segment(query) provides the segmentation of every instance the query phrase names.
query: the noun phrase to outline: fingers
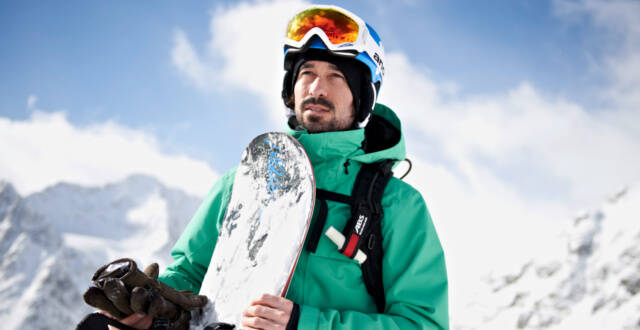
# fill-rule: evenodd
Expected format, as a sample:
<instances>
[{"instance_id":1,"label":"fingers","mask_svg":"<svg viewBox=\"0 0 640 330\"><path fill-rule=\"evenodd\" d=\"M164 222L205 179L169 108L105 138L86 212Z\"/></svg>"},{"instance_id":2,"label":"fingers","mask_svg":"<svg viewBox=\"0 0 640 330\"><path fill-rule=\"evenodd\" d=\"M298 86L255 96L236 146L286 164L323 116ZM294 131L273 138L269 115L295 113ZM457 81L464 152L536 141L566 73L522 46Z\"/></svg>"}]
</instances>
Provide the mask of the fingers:
<instances>
[{"instance_id":1,"label":"fingers","mask_svg":"<svg viewBox=\"0 0 640 330\"><path fill-rule=\"evenodd\" d=\"M283 298L279 296L275 296L271 294L265 293L257 299L251 302L251 305L263 305L275 308L284 310L290 312L293 308L293 301L286 298Z\"/></svg>"},{"instance_id":2,"label":"fingers","mask_svg":"<svg viewBox=\"0 0 640 330\"><path fill-rule=\"evenodd\" d=\"M130 301L130 305L132 310L136 313L146 313L149 307L149 296L148 292L145 288L141 287L137 287L132 290Z\"/></svg>"},{"instance_id":3,"label":"fingers","mask_svg":"<svg viewBox=\"0 0 640 330\"><path fill-rule=\"evenodd\" d=\"M149 329L153 321L153 317L151 315L147 315L136 313L119 320L120 324L121 323L132 327L138 329ZM110 318L113 318L113 316L107 312L103 310L99 310L98 313L105 315ZM120 330L116 327L109 324L108 329L111 330Z\"/></svg>"},{"instance_id":4,"label":"fingers","mask_svg":"<svg viewBox=\"0 0 640 330\"><path fill-rule=\"evenodd\" d=\"M265 329L263 330L272 329L284 329L284 325L276 323L270 320L259 317L248 317L246 316L242 318L242 324L243 328L256 329Z\"/></svg>"},{"instance_id":5,"label":"fingers","mask_svg":"<svg viewBox=\"0 0 640 330\"><path fill-rule=\"evenodd\" d=\"M126 314L122 313L119 309L115 307L113 303L107 297L104 292L100 289L96 287L91 287L82 295L86 303L101 310L107 311L107 312L115 317L115 318L120 319L126 316Z\"/></svg>"},{"instance_id":6,"label":"fingers","mask_svg":"<svg viewBox=\"0 0 640 330\"><path fill-rule=\"evenodd\" d=\"M257 299L252 302L251 305L263 305L271 307L277 309L283 310L286 312L290 313L293 308L293 303L292 301L282 297L269 294L265 293Z\"/></svg>"},{"instance_id":7,"label":"fingers","mask_svg":"<svg viewBox=\"0 0 640 330\"><path fill-rule=\"evenodd\" d=\"M170 319L175 319L180 309L176 305L159 294L152 289L148 289L141 287L137 287L132 290L130 302L131 309L136 313L147 314L156 317Z\"/></svg>"},{"instance_id":8,"label":"fingers","mask_svg":"<svg viewBox=\"0 0 640 330\"><path fill-rule=\"evenodd\" d=\"M107 298L112 302L115 307L125 315L129 315L133 313L130 307L129 297L129 293L124 284L120 279L110 278L105 280L103 288L103 291Z\"/></svg>"},{"instance_id":9,"label":"fingers","mask_svg":"<svg viewBox=\"0 0 640 330\"><path fill-rule=\"evenodd\" d=\"M202 308L208 303L208 298L204 295L197 295L190 291L186 290L182 290L178 292L182 297L182 302L184 303L179 303L180 306L185 309L190 311Z\"/></svg>"},{"instance_id":10,"label":"fingers","mask_svg":"<svg viewBox=\"0 0 640 330\"><path fill-rule=\"evenodd\" d=\"M129 325L137 329L146 329L150 328L153 321L153 316L149 315L139 314L132 314L132 315L128 317L132 317L132 323ZM122 323L127 324L125 323L121 321Z\"/></svg>"},{"instance_id":11,"label":"fingers","mask_svg":"<svg viewBox=\"0 0 640 330\"><path fill-rule=\"evenodd\" d=\"M158 278L159 272L159 267L157 263L151 263L144 271L144 273L149 277L155 280Z\"/></svg>"},{"instance_id":12,"label":"fingers","mask_svg":"<svg viewBox=\"0 0 640 330\"><path fill-rule=\"evenodd\" d=\"M154 295L154 296L149 305L148 314L162 318L170 319L174 319L177 315L178 311L178 307L174 304L160 295Z\"/></svg>"},{"instance_id":13,"label":"fingers","mask_svg":"<svg viewBox=\"0 0 640 330\"><path fill-rule=\"evenodd\" d=\"M248 317L256 317L264 319L269 321L275 324L285 324L288 322L289 314L284 311L266 306L262 305L253 305L248 308L244 311L244 315Z\"/></svg>"},{"instance_id":14,"label":"fingers","mask_svg":"<svg viewBox=\"0 0 640 330\"><path fill-rule=\"evenodd\" d=\"M258 299L253 301L251 305L243 312L242 324L244 327L260 329L285 329L291 315L291 312L293 308L293 302L287 299L281 297L268 294L264 294Z\"/></svg>"}]
</instances>

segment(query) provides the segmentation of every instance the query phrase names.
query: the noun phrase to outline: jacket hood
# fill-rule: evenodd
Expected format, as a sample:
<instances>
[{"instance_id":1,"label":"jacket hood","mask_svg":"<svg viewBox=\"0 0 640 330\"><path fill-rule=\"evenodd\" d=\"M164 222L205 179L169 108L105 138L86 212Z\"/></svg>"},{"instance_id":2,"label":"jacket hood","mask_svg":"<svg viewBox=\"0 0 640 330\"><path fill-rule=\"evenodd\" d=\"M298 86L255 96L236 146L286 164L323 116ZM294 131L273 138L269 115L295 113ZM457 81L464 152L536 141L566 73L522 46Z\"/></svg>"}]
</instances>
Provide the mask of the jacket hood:
<instances>
[{"instance_id":1,"label":"jacket hood","mask_svg":"<svg viewBox=\"0 0 640 330\"><path fill-rule=\"evenodd\" d=\"M365 140L363 144L364 154L353 159L365 163L370 163L386 159L394 159L398 161L404 160L406 155L405 143L401 128L401 122L393 110L383 104L377 103L374 108L370 121L364 129Z\"/></svg>"},{"instance_id":2,"label":"jacket hood","mask_svg":"<svg viewBox=\"0 0 640 330\"><path fill-rule=\"evenodd\" d=\"M362 163L371 163L386 159L393 159L401 162L405 157L405 145L400 121L395 113L388 107L382 104L376 103L370 121L365 128L336 132L315 133L311 134L305 130L299 131L291 130L287 131L299 140L306 150L313 164L315 158L345 158Z\"/></svg>"}]
</instances>

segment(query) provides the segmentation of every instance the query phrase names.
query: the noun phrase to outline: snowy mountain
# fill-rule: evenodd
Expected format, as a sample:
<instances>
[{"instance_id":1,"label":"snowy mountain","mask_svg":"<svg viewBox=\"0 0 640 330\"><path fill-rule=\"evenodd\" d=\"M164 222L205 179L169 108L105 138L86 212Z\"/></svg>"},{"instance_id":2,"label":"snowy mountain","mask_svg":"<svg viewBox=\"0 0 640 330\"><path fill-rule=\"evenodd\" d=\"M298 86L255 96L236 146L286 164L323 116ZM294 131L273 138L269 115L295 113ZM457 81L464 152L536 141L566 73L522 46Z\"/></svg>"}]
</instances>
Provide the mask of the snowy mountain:
<instances>
[{"instance_id":1,"label":"snowy mountain","mask_svg":"<svg viewBox=\"0 0 640 330\"><path fill-rule=\"evenodd\" d=\"M0 320L3 329L61 329L72 328L86 314L92 310L83 301L81 295L88 286L90 278L98 267L114 259L127 256L133 258L143 266L156 261L164 268L170 261L169 251L200 203L200 199L176 190L168 189L151 177L136 175L117 183L99 187L83 187L61 183L35 194L21 198L9 182L0 182Z\"/></svg>"},{"instance_id":2,"label":"snowy mountain","mask_svg":"<svg viewBox=\"0 0 640 330\"><path fill-rule=\"evenodd\" d=\"M200 203L199 199L165 187L153 178L144 176L132 176L121 182L99 187L84 187L61 183L36 194L20 197L9 183L0 181L0 309L0 323L3 329L66 329L72 327L92 309L85 305L81 297L97 267L117 258L126 256L135 258L143 267L157 260L162 268L170 262L169 250ZM491 277L480 284L477 298L463 315L452 315L452 330L478 329L482 330L523 329L640 329L640 202L640 189L636 186L621 191L598 208L582 214L571 221L565 231L565 248L552 257L530 260L514 266L515 272ZM541 244L545 244L546 237L540 237Z\"/></svg>"},{"instance_id":3,"label":"snowy mountain","mask_svg":"<svg viewBox=\"0 0 640 330\"><path fill-rule=\"evenodd\" d=\"M640 189L623 189L599 208L582 214L574 219L566 231L566 249L558 252L557 256L548 260L532 260L521 265L516 272L487 280L488 288L469 309L477 311L469 315L482 315L476 319L459 318L455 329L599 329L640 329L640 249ZM541 244L545 244L545 237L540 237Z\"/></svg>"}]
</instances>

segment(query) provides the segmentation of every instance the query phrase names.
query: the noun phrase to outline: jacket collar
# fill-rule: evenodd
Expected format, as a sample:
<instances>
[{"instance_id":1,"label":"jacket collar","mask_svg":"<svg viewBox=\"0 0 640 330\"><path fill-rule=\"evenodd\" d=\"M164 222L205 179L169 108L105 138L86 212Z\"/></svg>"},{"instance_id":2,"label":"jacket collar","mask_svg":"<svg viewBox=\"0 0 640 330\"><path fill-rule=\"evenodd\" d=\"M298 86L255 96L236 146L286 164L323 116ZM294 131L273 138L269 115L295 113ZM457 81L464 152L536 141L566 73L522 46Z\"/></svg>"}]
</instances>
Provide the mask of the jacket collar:
<instances>
[{"instance_id":1,"label":"jacket collar","mask_svg":"<svg viewBox=\"0 0 640 330\"><path fill-rule=\"evenodd\" d=\"M378 103L375 107L367 129L357 129L345 131L318 133L312 134L304 130L300 131L288 129L288 133L295 137L302 144L314 165L334 161L339 161L341 166L347 159L362 163L372 163L384 159L404 160L405 156L405 146L400 121L396 115L390 108ZM366 154L362 148L362 143L368 128L368 139L371 150Z\"/></svg>"},{"instance_id":2,"label":"jacket collar","mask_svg":"<svg viewBox=\"0 0 640 330\"><path fill-rule=\"evenodd\" d=\"M310 158L312 164L328 162L344 162L348 159L364 154L362 148L362 142L364 139L364 129L356 129L347 131L316 133L312 134L306 131L299 131L289 130L288 133L295 137L302 145Z\"/></svg>"}]
</instances>

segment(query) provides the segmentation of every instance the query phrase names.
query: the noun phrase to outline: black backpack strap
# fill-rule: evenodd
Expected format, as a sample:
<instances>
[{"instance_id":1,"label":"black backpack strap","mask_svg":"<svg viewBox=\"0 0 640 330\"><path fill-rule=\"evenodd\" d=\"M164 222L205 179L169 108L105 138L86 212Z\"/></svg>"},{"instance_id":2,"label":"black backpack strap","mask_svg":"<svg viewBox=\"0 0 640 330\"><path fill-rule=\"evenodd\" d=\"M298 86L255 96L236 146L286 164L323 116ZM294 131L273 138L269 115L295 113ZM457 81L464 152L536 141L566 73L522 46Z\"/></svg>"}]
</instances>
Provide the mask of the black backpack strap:
<instances>
[{"instance_id":1,"label":"black backpack strap","mask_svg":"<svg viewBox=\"0 0 640 330\"><path fill-rule=\"evenodd\" d=\"M310 252L315 253L320 238L324 227L325 226L328 209L326 201L328 200L342 203L350 205L352 204L350 196L345 195L321 189L316 189L316 198L318 201L318 214L310 230L307 241L306 250Z\"/></svg>"},{"instance_id":2,"label":"black backpack strap","mask_svg":"<svg viewBox=\"0 0 640 330\"><path fill-rule=\"evenodd\" d=\"M374 299L379 313L383 313L385 306L385 294L382 279L382 262L383 256L381 222L384 215L381 203L385 188L393 174L391 170L394 161L387 160L380 162L364 165L358 174L352 193L352 215L343 230L343 234L347 241L341 250L344 255L353 258L359 249L366 254L367 258L361 266L363 273L363 278L368 292Z\"/></svg>"},{"instance_id":3,"label":"black backpack strap","mask_svg":"<svg viewBox=\"0 0 640 330\"><path fill-rule=\"evenodd\" d=\"M316 192L316 198L319 199L324 200L328 200L342 203L351 205L352 201L352 197L350 196L341 194L326 190L321 189L317 189Z\"/></svg>"},{"instance_id":4,"label":"black backpack strap","mask_svg":"<svg viewBox=\"0 0 640 330\"><path fill-rule=\"evenodd\" d=\"M373 229L378 226L383 214L381 205L381 201L384 190L389 180L392 175L391 168L393 161L388 160L386 161L363 165L359 172L353 187L352 194L352 215L346 224L342 232L347 241L339 252L350 258L354 256L358 248L369 245L369 242L363 243L363 241L368 239Z\"/></svg>"},{"instance_id":5,"label":"black backpack strap","mask_svg":"<svg viewBox=\"0 0 640 330\"><path fill-rule=\"evenodd\" d=\"M381 221L383 217L381 202L386 186L393 174L391 170L394 160L387 160L363 165L359 172L353 187L351 196L320 189L316 189L316 197L319 202L318 214L309 234L306 249L311 252L315 252L325 224L328 211L327 200L348 204L351 208L351 215L342 232L345 241L339 247L339 251L347 257L357 259L358 251L366 255L366 259L361 265L364 282L368 292L374 299L378 312L383 314L385 306L385 296L382 278L382 260L383 256L382 243Z\"/></svg>"}]
</instances>

